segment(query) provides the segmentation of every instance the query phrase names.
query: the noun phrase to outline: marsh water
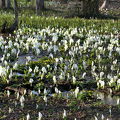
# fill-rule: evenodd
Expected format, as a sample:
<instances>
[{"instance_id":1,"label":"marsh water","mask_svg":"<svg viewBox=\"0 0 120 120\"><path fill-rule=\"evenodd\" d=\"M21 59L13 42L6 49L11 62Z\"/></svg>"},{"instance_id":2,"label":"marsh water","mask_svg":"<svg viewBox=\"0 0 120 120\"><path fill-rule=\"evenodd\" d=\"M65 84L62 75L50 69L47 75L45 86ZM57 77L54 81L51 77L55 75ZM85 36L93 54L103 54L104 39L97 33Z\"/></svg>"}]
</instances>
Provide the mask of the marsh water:
<instances>
[{"instance_id":1,"label":"marsh water","mask_svg":"<svg viewBox=\"0 0 120 120\"><path fill-rule=\"evenodd\" d=\"M113 96L110 94L106 94L97 90L95 90L93 95L99 100L100 100L100 102L104 105L108 105L109 107L108 112L107 110L104 114L104 109L103 111L99 110L96 110L94 115L93 116L93 120L120 120L119 116L117 117L118 114L117 113L115 117L112 113L114 111L112 107L113 106L120 106L120 96ZM74 94L74 92L66 91L64 92L62 92L61 95L63 97L68 99L68 98ZM118 111L118 112L120 116L120 111Z\"/></svg>"},{"instance_id":2,"label":"marsh water","mask_svg":"<svg viewBox=\"0 0 120 120\"><path fill-rule=\"evenodd\" d=\"M101 111L97 110L95 114L93 116L93 120L120 120L120 118L113 117L115 116L113 115L112 114L112 106L120 106L120 96L113 96L110 94L106 94L97 90L94 90L93 92L95 97L102 103L105 105L107 105L111 106L108 111L104 113L104 111ZM13 64L16 62L21 65L21 64L25 64L27 61L26 57L30 56L31 57L31 61L36 61L40 58L44 56L43 55L35 57L37 56L32 54L33 53L27 53L29 54L21 55L20 55L18 59L15 61L10 63ZM71 95L72 97L74 94L74 92L68 91L63 91L65 92L61 92L61 96L64 98L69 99ZM23 76L25 75L18 72L14 72L13 75L22 76ZM39 93L33 90L32 93L35 95L39 95ZM49 94L50 97L54 96L54 94L50 93L52 94ZM0 60L2 57L2 55L0 55ZM3 64L1 63L0 63L1 66ZM120 113L120 111L117 112Z\"/></svg>"}]
</instances>

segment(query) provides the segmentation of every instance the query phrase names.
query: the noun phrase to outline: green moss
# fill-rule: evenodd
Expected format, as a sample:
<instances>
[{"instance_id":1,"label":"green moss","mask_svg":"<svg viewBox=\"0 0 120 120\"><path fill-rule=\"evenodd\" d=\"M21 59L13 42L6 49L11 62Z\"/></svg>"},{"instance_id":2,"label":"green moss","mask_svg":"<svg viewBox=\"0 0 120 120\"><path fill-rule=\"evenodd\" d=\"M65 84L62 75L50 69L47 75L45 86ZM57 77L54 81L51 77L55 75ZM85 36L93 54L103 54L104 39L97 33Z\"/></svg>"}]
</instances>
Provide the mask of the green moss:
<instances>
[{"instance_id":1,"label":"green moss","mask_svg":"<svg viewBox=\"0 0 120 120\"><path fill-rule=\"evenodd\" d=\"M53 28L53 27L60 28L72 28L70 27L76 28L74 27L80 28L86 26L88 27L86 28L91 28L91 27L95 30L101 28L99 32L101 33L108 32L106 33L114 32L114 29L111 28L115 28L119 30L120 30L120 23L119 25L120 21L118 20L119 21L107 20L95 20L91 19L89 20L85 19L73 18L66 19L61 17L54 18L56 17L45 17L37 16L29 14L23 14L26 12L24 11L19 17L19 27L27 26L28 27L35 28L39 28L41 29L49 26ZM9 13L1 11L0 20L0 27L4 22L5 20L9 19L9 21L7 21L9 25L12 24L14 16L11 12ZM89 31L84 31L85 33ZM81 40L82 42L82 39Z\"/></svg>"},{"instance_id":2,"label":"green moss","mask_svg":"<svg viewBox=\"0 0 120 120\"><path fill-rule=\"evenodd\" d=\"M90 100L92 98L93 94L93 92L91 91L83 91L85 90L81 91L78 95L78 99L83 101L88 100Z\"/></svg>"},{"instance_id":3,"label":"green moss","mask_svg":"<svg viewBox=\"0 0 120 120\"><path fill-rule=\"evenodd\" d=\"M96 101L98 102L93 102L91 105L91 106L98 107L104 104L103 103L102 101Z\"/></svg>"},{"instance_id":4,"label":"green moss","mask_svg":"<svg viewBox=\"0 0 120 120\"><path fill-rule=\"evenodd\" d=\"M26 65L32 68L36 67L34 66L39 66L40 67L48 65L48 64L51 65L55 62L54 59L51 59L47 57L44 57L42 58L37 61L32 61L28 63L30 64Z\"/></svg>"}]
</instances>

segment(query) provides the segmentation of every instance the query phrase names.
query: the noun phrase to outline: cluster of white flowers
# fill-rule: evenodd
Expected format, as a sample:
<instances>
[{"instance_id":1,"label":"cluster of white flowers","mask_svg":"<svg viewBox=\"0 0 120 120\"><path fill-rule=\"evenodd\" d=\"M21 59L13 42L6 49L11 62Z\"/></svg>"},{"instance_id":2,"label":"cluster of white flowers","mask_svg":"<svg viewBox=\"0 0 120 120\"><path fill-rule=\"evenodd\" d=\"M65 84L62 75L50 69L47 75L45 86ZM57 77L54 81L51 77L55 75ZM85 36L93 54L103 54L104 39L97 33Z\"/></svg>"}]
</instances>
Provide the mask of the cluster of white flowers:
<instances>
[{"instance_id":1,"label":"cluster of white flowers","mask_svg":"<svg viewBox=\"0 0 120 120\"><path fill-rule=\"evenodd\" d=\"M66 29L58 28L53 28L47 27L47 28L40 30L29 29L30 32L23 36L23 29L18 29L16 37L14 40L10 38L6 38L8 42L1 37L0 38L0 60L2 64L0 67L0 76L1 78L7 75L7 79L11 79L13 75L13 70L18 68L19 64L18 60L21 55L30 53L39 59L41 57L45 56L49 60L42 66L37 64L33 67L29 66L30 61L34 61L31 56L26 56L26 75L29 75L29 81L28 79L29 84L33 85L34 81L34 76L44 81L44 77L49 77L55 87L55 93L60 95L61 91L56 87L59 82L63 81L67 82L70 81L70 83L74 84L81 79L83 80L89 77L93 80L97 81L98 88L105 88L105 84L111 87L113 86L120 90L120 60L119 62L120 54L120 44L118 36L110 35L106 35L96 34L98 30L89 29L85 28L70 28ZM20 101L21 106L24 107L25 96L20 96L17 92L17 97ZM43 99L47 105L48 102L48 91L45 87ZM80 91L79 87L76 87L74 94L77 99ZM67 118L67 113L65 109L63 113L63 118ZM38 120L42 120L42 115L39 111L38 116ZM30 120L30 114L28 113L26 117L27 120ZM41 93L40 88L38 90L38 95ZM7 91L8 98L11 92ZM101 119L104 119L104 115L102 115ZM53 62L52 64L48 61L50 60ZM11 60L15 63L12 64ZM11 68L11 64L14 66ZM24 95L26 92L24 90ZM119 100L117 102L119 105ZM97 120L96 115L95 118ZM44 64L44 59L43 62Z\"/></svg>"},{"instance_id":2,"label":"cluster of white flowers","mask_svg":"<svg viewBox=\"0 0 120 120\"><path fill-rule=\"evenodd\" d=\"M17 30L17 35L14 41L14 43L9 37L8 40L10 41L6 42L1 36L0 39L0 45L1 49L0 49L3 54L1 57L1 60L4 65L8 67L10 62L11 57L14 57L15 62L17 60L21 54L29 53L31 52L36 56L41 56L44 50L45 55L49 58L51 59L55 59L55 63L54 66L47 64L47 66L43 66L41 69L38 65L34 69L29 67L28 69L28 73L30 74L34 73L35 75L38 74L42 77L40 78L43 79L46 73L47 74L52 68L50 67L54 67L52 72L54 85L55 83L56 85L58 79L62 80L66 80L64 79L71 80L75 84L77 80L77 78L86 78L90 72L91 70L91 78L96 80L98 83L98 87L100 87L104 88L105 84L106 85L112 86L114 82L115 83L119 84L119 79L120 67L119 63L120 51L120 45L118 36L110 35L101 35L97 34L95 35L92 33L97 33L97 30L90 29L87 33L87 28L70 28L66 29L58 28L52 28L48 27L46 28L41 30L39 29L34 31L34 29L29 29L30 33L26 33L29 35L23 35L23 33L22 29ZM0 67L0 76L6 75L5 74L7 68L8 71L9 68ZM27 64L32 60L31 56L27 56L29 57L26 57L26 64ZM16 62L12 68L17 69L18 63ZM76 38L72 37L76 35ZM105 77L107 76L112 76L110 77ZM105 81L104 82L105 79L109 79ZM64 64L64 67L61 65ZM117 76L116 78L113 76ZM57 78L55 77L58 76ZM31 79L30 82L31 84Z\"/></svg>"},{"instance_id":3,"label":"cluster of white flowers","mask_svg":"<svg viewBox=\"0 0 120 120\"><path fill-rule=\"evenodd\" d=\"M4 67L0 66L0 75L1 77L6 75L6 69Z\"/></svg>"}]
</instances>

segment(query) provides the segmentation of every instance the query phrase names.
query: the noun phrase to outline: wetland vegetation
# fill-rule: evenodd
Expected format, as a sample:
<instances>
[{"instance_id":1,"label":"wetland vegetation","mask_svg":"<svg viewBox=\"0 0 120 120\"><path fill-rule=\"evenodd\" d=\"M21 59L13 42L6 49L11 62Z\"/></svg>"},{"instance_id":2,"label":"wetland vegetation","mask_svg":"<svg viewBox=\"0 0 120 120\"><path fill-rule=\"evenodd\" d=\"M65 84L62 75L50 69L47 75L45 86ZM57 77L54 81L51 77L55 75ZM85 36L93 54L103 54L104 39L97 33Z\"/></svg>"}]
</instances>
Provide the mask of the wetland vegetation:
<instances>
[{"instance_id":1,"label":"wetland vegetation","mask_svg":"<svg viewBox=\"0 0 120 120\"><path fill-rule=\"evenodd\" d=\"M20 12L19 19L18 29L12 34L0 34L0 120L120 120L120 20L109 19L105 20L101 19L87 19L75 17L73 18L67 18L55 16L37 16L32 14L27 14ZM0 27L5 19L9 19L8 26L12 25L13 18L13 14L11 11L7 12L1 10L0 23Z\"/></svg>"}]
</instances>

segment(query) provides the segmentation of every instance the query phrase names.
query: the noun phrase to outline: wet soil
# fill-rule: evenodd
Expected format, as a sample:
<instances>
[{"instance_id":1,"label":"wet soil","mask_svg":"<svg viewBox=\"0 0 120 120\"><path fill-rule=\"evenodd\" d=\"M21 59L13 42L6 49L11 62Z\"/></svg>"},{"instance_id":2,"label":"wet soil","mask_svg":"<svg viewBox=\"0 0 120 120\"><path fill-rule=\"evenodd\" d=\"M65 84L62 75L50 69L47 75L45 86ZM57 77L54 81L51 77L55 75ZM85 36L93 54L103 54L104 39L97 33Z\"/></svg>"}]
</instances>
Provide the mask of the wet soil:
<instances>
[{"instance_id":1,"label":"wet soil","mask_svg":"<svg viewBox=\"0 0 120 120\"><path fill-rule=\"evenodd\" d=\"M41 112L43 116L43 120L62 120L63 115L63 111L66 110L67 112L67 120L74 120L74 118L77 118L79 120L94 120L94 116L96 116L101 120L101 117L105 116L105 120L108 118L109 118L112 120L120 120L120 107L116 106L111 106L102 104L99 104L97 99L93 99L89 100L83 102L74 98L72 99L68 99L57 97L48 97L48 100L47 105L44 101L43 98L38 96L34 96L30 97L31 96L25 96L24 108L21 107L20 104L19 100L16 99L15 95L10 95L10 97L8 97L4 94L5 95L1 94L0 97L0 119L3 120L15 120L26 119L26 116L29 112L30 116L30 120L34 120L37 119L39 111L40 112ZM111 115L109 112L111 108Z\"/></svg>"}]
</instances>

